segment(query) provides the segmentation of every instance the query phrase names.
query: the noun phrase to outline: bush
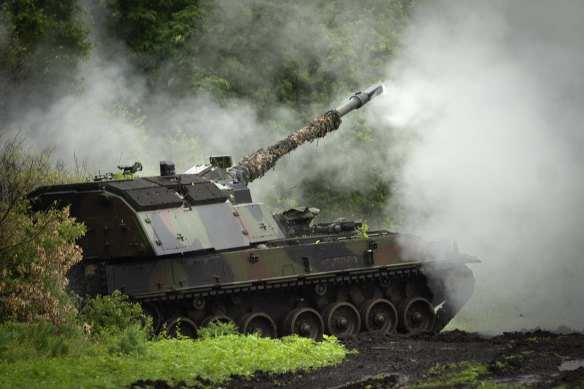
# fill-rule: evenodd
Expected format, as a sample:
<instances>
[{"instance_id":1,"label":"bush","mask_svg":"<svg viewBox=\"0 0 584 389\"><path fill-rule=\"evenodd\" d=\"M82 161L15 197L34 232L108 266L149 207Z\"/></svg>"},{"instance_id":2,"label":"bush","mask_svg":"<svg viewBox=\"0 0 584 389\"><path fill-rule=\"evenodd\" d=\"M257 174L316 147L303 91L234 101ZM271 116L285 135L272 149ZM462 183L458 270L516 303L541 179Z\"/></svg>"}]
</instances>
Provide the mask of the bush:
<instances>
[{"instance_id":1,"label":"bush","mask_svg":"<svg viewBox=\"0 0 584 389\"><path fill-rule=\"evenodd\" d=\"M199 338L203 339L207 339L221 336L234 335L240 334L234 322L226 322L216 321L212 322L206 327L199 328L197 332Z\"/></svg>"},{"instance_id":2,"label":"bush","mask_svg":"<svg viewBox=\"0 0 584 389\"><path fill-rule=\"evenodd\" d=\"M84 232L84 226L75 223L74 219L69 217L69 209L30 213L30 206L25 201L19 201L4 216L0 233L0 272L2 279L0 283L0 308L2 320L10 320L32 322L43 320L57 324L66 322L76 311L72 301L64 291L67 281L65 275L69 268L82 259L82 250L74 243Z\"/></svg>"},{"instance_id":3,"label":"bush","mask_svg":"<svg viewBox=\"0 0 584 389\"><path fill-rule=\"evenodd\" d=\"M150 320L144 314L140 305L129 301L128 296L122 294L120 291L116 290L112 295L103 296L99 295L89 299L80 312L80 319L90 325L92 336L99 337L117 336L123 333L127 329L135 325L140 326L149 327Z\"/></svg>"},{"instance_id":4,"label":"bush","mask_svg":"<svg viewBox=\"0 0 584 389\"><path fill-rule=\"evenodd\" d=\"M2 174L0 183L0 320L35 322L43 320L58 325L67 322L76 311L72 300L63 290L67 283L65 275L69 268L82 259L82 251L74 242L85 233L85 226L75 223L75 219L70 217L68 208L60 210L56 209L40 212L33 212L25 196L38 185L67 181L67 177L58 166L53 167L47 154L36 156L25 150L23 138L18 135L6 138L2 134L3 142L0 152L0 170Z\"/></svg>"},{"instance_id":5,"label":"bush","mask_svg":"<svg viewBox=\"0 0 584 389\"><path fill-rule=\"evenodd\" d=\"M142 354L146 348L147 332L145 328L138 324L135 323L124 329L118 336L115 343L109 347L108 351L112 354L131 354L136 356Z\"/></svg>"}]
</instances>

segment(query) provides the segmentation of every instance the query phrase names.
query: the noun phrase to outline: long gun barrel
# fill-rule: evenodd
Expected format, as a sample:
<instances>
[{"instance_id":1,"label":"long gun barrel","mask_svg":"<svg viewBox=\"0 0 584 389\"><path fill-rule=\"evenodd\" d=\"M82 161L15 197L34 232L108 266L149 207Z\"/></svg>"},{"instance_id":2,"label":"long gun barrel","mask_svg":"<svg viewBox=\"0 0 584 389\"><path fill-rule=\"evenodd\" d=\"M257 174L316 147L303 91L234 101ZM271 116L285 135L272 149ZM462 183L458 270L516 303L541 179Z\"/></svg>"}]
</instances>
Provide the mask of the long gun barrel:
<instances>
[{"instance_id":1,"label":"long gun barrel","mask_svg":"<svg viewBox=\"0 0 584 389\"><path fill-rule=\"evenodd\" d=\"M353 110L361 107L376 96L383 92L383 88L381 84L375 84L361 92L361 90L350 97L348 102L340 106L335 110L331 110L313 120L306 126L273 145L267 148L260 149L246 156L235 165L228 170L229 174L238 180L243 183L248 183L262 176L269 170L274 167L276 163L279 159L307 141L311 142L316 139L323 137L327 134L337 129L341 123L341 117Z\"/></svg>"},{"instance_id":2,"label":"long gun barrel","mask_svg":"<svg viewBox=\"0 0 584 389\"><path fill-rule=\"evenodd\" d=\"M335 109L341 117L348 113L354 109L358 109L364 105L369 101L375 97L383 92L383 86L379 83L371 86L361 92L358 92L354 95L349 98L349 101L342 105Z\"/></svg>"}]
</instances>

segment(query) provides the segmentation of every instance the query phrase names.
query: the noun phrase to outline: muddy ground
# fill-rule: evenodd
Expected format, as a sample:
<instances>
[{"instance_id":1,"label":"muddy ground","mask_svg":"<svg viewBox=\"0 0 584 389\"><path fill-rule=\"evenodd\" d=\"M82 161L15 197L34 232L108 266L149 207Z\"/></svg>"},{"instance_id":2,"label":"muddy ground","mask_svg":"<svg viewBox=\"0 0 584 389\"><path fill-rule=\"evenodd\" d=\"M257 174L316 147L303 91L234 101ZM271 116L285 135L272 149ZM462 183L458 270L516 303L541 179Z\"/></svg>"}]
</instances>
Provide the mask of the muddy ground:
<instances>
[{"instance_id":1,"label":"muddy ground","mask_svg":"<svg viewBox=\"0 0 584 389\"><path fill-rule=\"evenodd\" d=\"M449 331L436 334L400 335L395 334L385 335L366 334L340 339L350 349L356 349L358 353L351 354L344 363L338 366L324 368L309 372L304 371L277 375L270 375L258 372L251 378L233 376L231 380L216 387L237 388L280 388L297 389L320 388L386 388L413 387L432 382L441 387L475 387L484 382L503 385L516 384L539 388L550 388L558 386L580 388L584 387L584 334L572 333L563 334L540 331L506 333L498 336L487 336L459 331ZM169 387L162 383L152 383L157 388Z\"/></svg>"}]
</instances>

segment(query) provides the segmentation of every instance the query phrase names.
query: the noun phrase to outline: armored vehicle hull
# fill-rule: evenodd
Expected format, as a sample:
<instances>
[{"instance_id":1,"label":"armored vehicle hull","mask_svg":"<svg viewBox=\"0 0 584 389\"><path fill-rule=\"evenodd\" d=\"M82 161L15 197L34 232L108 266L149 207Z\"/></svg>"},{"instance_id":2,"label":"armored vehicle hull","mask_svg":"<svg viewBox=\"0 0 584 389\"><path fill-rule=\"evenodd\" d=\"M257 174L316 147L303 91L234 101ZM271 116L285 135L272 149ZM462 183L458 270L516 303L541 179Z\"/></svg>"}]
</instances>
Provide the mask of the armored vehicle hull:
<instances>
[{"instance_id":1,"label":"armored vehicle hull","mask_svg":"<svg viewBox=\"0 0 584 389\"><path fill-rule=\"evenodd\" d=\"M467 264L479 261L474 257L459 253L454 245L426 242L414 236L381 231L360 231L358 222L311 223L318 210L311 208L299 208L272 215L264 205L252 202L247 183L263 175L281 157L303 143L324 135L340 126L340 116L362 105L381 92L381 86L373 86L352 97L349 102L317 119L272 147L256 151L232 167L230 157L212 157L210 165L196 170L195 174L175 174L173 163L166 161L161 162L161 176L41 187L29 195L35 209L46 209L54 205L70 207L70 214L86 225L88 234L79 241L85 259L71 271L71 289L82 295L110 294L118 290L136 300L152 318L155 329L165 327L170 333L179 332L195 338L198 328L217 320L235 322L243 333L255 332L272 337L294 334L321 339L324 333L336 335L356 334L360 331L399 332L440 331L472 295L475 280Z\"/></svg>"},{"instance_id":2,"label":"armored vehicle hull","mask_svg":"<svg viewBox=\"0 0 584 389\"><path fill-rule=\"evenodd\" d=\"M416 237L383 231L367 232L367 238L356 233L354 223L332 223L311 227L306 223L282 221L282 215L270 215L261 203L232 204L212 182L195 175L172 176L42 187L30 195L38 210L55 204L69 205L71 214L86 225L88 232L79 243L84 251L84 260L75 270L71 280L73 289L82 295L108 294L119 290L141 303L158 329L164 322L171 333L179 326L186 335L195 336L197 328L215 320L234 321L245 332L259 332L268 337L297 333L318 339L324 334L354 334L360 331L435 331L441 329L472 294L473 276L466 264L478 262L476 258L460 253L447 245L426 242Z\"/></svg>"}]
</instances>

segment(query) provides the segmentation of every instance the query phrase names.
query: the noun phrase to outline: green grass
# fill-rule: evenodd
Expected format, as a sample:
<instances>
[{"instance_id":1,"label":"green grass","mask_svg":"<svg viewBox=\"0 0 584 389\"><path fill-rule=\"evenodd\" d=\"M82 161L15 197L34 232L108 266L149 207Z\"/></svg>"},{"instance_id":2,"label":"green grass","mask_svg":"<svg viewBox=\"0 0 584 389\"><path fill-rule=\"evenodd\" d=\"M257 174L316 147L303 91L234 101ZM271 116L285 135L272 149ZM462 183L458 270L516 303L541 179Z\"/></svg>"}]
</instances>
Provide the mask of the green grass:
<instances>
[{"instance_id":1,"label":"green grass","mask_svg":"<svg viewBox=\"0 0 584 389\"><path fill-rule=\"evenodd\" d=\"M107 349L107 345L95 346L92 352L78 357L51 357L34 360L3 361L0 367L0 388L115 388L127 386L138 380L165 380L169 382L184 381L193 385L197 376L216 382L226 380L232 374L248 376L259 370L275 373L300 369L309 369L340 363L349 351L333 337L327 337L320 343L301 337L288 337L280 339L266 339L255 336L228 335L197 340L189 340L163 339L146 343L145 349L140 353L129 354L113 353Z\"/></svg>"},{"instance_id":2,"label":"green grass","mask_svg":"<svg viewBox=\"0 0 584 389\"><path fill-rule=\"evenodd\" d=\"M465 361L460 363L453 363L448 365L444 365L439 363L432 367L422 379L416 383L415 388L428 388L445 386L448 387L476 384L478 383L478 377L485 374L487 370L486 366Z\"/></svg>"},{"instance_id":3,"label":"green grass","mask_svg":"<svg viewBox=\"0 0 584 389\"><path fill-rule=\"evenodd\" d=\"M433 367L419 380L411 386L412 389L425 388L470 388L493 389L504 389L527 388L531 386L530 384L506 384L489 382L489 365L468 361L463 361L458 363L453 363L445 365L438 363ZM515 359L521 359L525 356L534 352L532 351L525 351L519 354L506 356L503 361L496 361L496 367L504 371L509 368L508 361Z\"/></svg>"},{"instance_id":4,"label":"green grass","mask_svg":"<svg viewBox=\"0 0 584 389\"><path fill-rule=\"evenodd\" d=\"M349 351L334 337L325 336L322 342L296 336L291 336L279 339L265 339L255 335L241 335L233 323L213 323L198 331L199 338L192 340L181 336L177 339L170 338L164 329L159 335L152 335L150 321L144 318L140 307L120 294L115 293L111 296L98 296L89 300L79 314L68 322L57 325L42 321L34 323L6 322L0 323L0 388L115 388L126 387L139 380L164 380L171 384L182 381L191 386L200 384L197 377L217 383L227 380L232 374L249 376L258 371L277 373L304 369L308 370L341 362Z\"/></svg>"},{"instance_id":5,"label":"green grass","mask_svg":"<svg viewBox=\"0 0 584 389\"><path fill-rule=\"evenodd\" d=\"M432 367L425 376L412 386L412 388L470 388L493 389L506 389L525 388L525 385L517 384L498 384L483 380L488 376L488 370L487 365L466 361L444 365L439 363Z\"/></svg>"}]
</instances>

